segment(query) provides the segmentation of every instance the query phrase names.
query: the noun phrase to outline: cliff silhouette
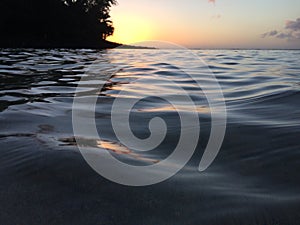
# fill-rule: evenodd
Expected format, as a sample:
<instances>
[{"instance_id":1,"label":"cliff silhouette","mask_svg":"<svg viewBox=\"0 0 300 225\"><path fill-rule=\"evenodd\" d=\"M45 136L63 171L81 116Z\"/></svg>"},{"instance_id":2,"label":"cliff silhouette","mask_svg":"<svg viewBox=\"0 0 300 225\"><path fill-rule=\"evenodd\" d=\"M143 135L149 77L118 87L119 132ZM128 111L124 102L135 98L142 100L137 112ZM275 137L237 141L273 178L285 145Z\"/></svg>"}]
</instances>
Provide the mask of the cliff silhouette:
<instances>
[{"instance_id":1,"label":"cliff silhouette","mask_svg":"<svg viewBox=\"0 0 300 225\"><path fill-rule=\"evenodd\" d=\"M119 46L121 44L106 41L107 37L113 34L114 28L109 13L112 6L117 4L116 0L0 0L0 28L1 32L0 41L0 47L21 48L111 48Z\"/></svg>"}]
</instances>

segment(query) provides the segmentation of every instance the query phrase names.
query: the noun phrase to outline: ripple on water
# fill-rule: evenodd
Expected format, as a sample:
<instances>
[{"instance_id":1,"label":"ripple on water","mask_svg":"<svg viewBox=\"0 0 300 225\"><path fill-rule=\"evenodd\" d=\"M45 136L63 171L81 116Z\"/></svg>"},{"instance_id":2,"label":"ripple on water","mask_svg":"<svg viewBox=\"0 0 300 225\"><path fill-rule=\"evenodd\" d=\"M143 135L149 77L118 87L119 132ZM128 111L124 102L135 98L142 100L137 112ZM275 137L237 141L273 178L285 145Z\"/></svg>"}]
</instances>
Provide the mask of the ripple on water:
<instances>
[{"instance_id":1,"label":"ripple on water","mask_svg":"<svg viewBox=\"0 0 300 225\"><path fill-rule=\"evenodd\" d=\"M99 94L95 115L95 121L102 139L88 136L77 137L89 148L109 152L122 161L137 165L152 165L162 160L173 151L181 132L178 111L184 114L192 113L193 108L184 102L183 94L168 80L174 82L188 93L195 103L200 122L201 134L199 146L189 164L175 177L157 186L149 187L148 191L137 191L130 196L140 200L128 205L128 189L115 186L111 190L118 195L111 201L112 196L100 198L103 204L118 210L118 203L127 204L126 210L133 212L145 206L141 201L154 202L154 211L164 224L171 214L176 218L174 211L184 217L175 222L181 224L194 218L198 223L209 224L215 219L217 225L226 221L239 224L267 223L279 215L278 224L289 220L290 224L295 224L297 214L292 209L299 209L299 198L300 178L299 171L300 93L300 54L296 51L265 51L193 50L194 54L204 60L213 74L208 73L206 65L199 65L197 59L192 58L180 51L166 50L112 50L108 51L56 49L50 50L24 50L2 49L0 56L0 139L1 143L0 164L5 172L13 171L35 187L40 184L45 187L59 176L73 177L78 173L85 178L89 172L79 165L74 154L78 153L72 127L72 108L75 92L82 94L80 98L79 112L83 119L90 108L87 103L95 93ZM140 137L145 138L149 137L149 121L156 116L164 118L169 129L167 137L159 147L148 153L142 153L132 150L118 142L111 125L111 113L112 105L117 97L126 100L138 99L145 95L149 97L137 103L132 110L131 129ZM211 167L203 174L197 173L197 167L211 131L211 113L204 91L196 85L196 81L205 86L208 94L214 93L216 89L211 82L211 77L214 73L222 88L227 106L228 120L226 136L221 151ZM62 178L49 192L61 193L65 185L69 191L79 184L70 184ZM107 183L101 181L101 185L89 193L91 198L100 197ZM161 100L165 97L176 100L179 105L177 110L168 102ZM49 180L35 177L40 173L47 174L50 170L54 175ZM94 186L95 179L91 179L82 190L89 186ZM34 195L39 195L45 191L37 189ZM83 87L75 89L80 82ZM72 197L65 202L77 200ZM122 69L116 71L115 64ZM190 79L189 72L196 80ZM121 89L125 94L119 96ZM149 198L153 194L156 198Z\"/></svg>"}]
</instances>

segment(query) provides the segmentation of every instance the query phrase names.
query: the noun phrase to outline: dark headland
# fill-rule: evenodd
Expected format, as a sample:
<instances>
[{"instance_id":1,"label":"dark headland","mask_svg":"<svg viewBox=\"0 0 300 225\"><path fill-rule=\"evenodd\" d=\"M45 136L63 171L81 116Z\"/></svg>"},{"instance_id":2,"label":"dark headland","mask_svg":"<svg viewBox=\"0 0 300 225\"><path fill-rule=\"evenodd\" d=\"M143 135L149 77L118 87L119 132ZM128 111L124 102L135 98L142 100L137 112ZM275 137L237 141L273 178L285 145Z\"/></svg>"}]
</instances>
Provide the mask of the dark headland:
<instances>
[{"instance_id":1,"label":"dark headland","mask_svg":"<svg viewBox=\"0 0 300 225\"><path fill-rule=\"evenodd\" d=\"M109 13L112 6L117 4L116 0L13 0L0 0L0 28L1 32L0 39L0 48L88 48L99 49L114 48L120 46L121 44L107 41L106 38L114 33L114 28Z\"/></svg>"}]
</instances>

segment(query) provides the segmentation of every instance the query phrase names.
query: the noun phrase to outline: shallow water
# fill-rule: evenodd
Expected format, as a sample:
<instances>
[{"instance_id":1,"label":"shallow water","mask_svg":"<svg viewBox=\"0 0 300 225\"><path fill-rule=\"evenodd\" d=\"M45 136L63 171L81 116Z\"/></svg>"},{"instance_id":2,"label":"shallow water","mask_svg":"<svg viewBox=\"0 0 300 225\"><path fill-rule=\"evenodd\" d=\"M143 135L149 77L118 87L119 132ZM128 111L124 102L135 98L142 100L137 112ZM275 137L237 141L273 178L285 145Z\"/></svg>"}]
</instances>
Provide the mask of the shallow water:
<instances>
[{"instance_id":1,"label":"shallow water","mask_svg":"<svg viewBox=\"0 0 300 225\"><path fill-rule=\"evenodd\" d=\"M0 56L0 170L0 221L5 224L93 224L97 223L104 224L299 224L300 194L300 153L299 149L300 115L300 51L258 50L193 50L194 58L180 50L128 50L122 49L105 51L83 50L42 50L2 49ZM201 126L201 139L193 157L183 170L165 182L147 187L126 187L111 182L96 174L84 161L77 148L72 127L72 106L75 93L83 93L87 99L98 85L105 85L99 94L95 114L95 119L102 141L88 135L79 137L87 148L97 148L102 151L108 151L120 160L130 164L142 166L156 163L164 159L172 152L181 133L178 111L163 99L167 96L176 98L181 113L189 114L193 108L182 101L177 89L165 80L171 80L186 90L195 103ZM174 65L179 65L193 75L204 69L196 56L200 57L208 66L218 80L222 88L227 108L227 129L222 147L215 161L205 172L199 173L197 169L209 136L211 127L211 111L203 92L184 72ZM134 107L130 119L132 129L137 138L149 137L149 120L156 116L163 117L168 127L167 136L160 146L148 153L137 152L122 145L115 136L110 119L113 102L118 97L126 100L137 99L145 95L149 96ZM195 76L212 94L215 90L206 76ZM83 75L88 78L81 87L77 88ZM90 107L83 102L80 109L83 113ZM127 91L121 96L117 96L124 87Z\"/></svg>"}]
</instances>

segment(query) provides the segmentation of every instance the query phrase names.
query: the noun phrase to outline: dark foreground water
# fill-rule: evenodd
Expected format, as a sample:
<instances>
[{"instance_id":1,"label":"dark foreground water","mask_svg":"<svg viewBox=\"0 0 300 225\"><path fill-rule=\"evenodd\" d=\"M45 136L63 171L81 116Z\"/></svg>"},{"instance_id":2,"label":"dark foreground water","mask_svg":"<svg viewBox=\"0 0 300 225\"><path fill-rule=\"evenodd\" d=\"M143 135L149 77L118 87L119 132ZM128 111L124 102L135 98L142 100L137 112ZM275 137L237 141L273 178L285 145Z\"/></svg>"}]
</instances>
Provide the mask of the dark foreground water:
<instances>
[{"instance_id":1,"label":"dark foreground water","mask_svg":"<svg viewBox=\"0 0 300 225\"><path fill-rule=\"evenodd\" d=\"M146 224L206 224L210 225L223 224L259 224L286 225L300 224L300 51L229 51L221 50L193 51L206 62L219 81L224 93L228 114L227 129L223 145L215 161L205 172L199 173L197 168L210 132L210 110L203 94L196 85L173 66L173 61L195 74L202 68L194 60L177 50L125 50L103 51L81 50L1 50L0 63L0 224L7 224ZM97 127L106 143L99 143L92 137L80 137L89 146L103 151L103 146L120 160L141 166L155 163L167 157L174 148L181 131L177 112L159 97L177 96L177 90L164 82L167 77L186 89L196 103L201 124L201 138L193 158L177 175L162 183L145 187L127 187L106 180L91 169L82 157L76 146L72 126L72 108L73 98L80 78L93 68L95 61L98 66L89 82L76 91L88 95L92 89L91 84L105 84L99 96L95 114ZM151 116L160 116L166 120L170 133L160 147L150 153L139 154L119 145L110 124L111 107L119 91L131 84L123 98L130 99L146 94L150 97L135 107L131 119L132 130L140 139L149 136L148 123ZM146 77L149 82L142 85L133 81ZM181 111L189 113L190 108L183 103ZM83 111L90 106L82 104ZM123 68L116 70L116 63Z\"/></svg>"}]
</instances>

